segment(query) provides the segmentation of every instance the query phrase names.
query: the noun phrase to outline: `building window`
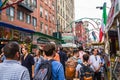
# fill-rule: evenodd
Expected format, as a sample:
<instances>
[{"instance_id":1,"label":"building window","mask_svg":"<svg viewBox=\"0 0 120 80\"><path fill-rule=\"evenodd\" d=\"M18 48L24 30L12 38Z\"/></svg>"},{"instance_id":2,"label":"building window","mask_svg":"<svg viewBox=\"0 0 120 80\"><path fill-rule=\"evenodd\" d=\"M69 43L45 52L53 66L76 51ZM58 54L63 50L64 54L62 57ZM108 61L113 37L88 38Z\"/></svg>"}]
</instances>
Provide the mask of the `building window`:
<instances>
[{"instance_id":1,"label":"building window","mask_svg":"<svg viewBox=\"0 0 120 80\"><path fill-rule=\"evenodd\" d=\"M40 31L43 32L43 22L40 22Z\"/></svg>"},{"instance_id":2,"label":"building window","mask_svg":"<svg viewBox=\"0 0 120 80\"><path fill-rule=\"evenodd\" d=\"M17 19L18 19L22 21L24 20L24 13L23 12L18 10L17 13Z\"/></svg>"},{"instance_id":3,"label":"building window","mask_svg":"<svg viewBox=\"0 0 120 80\"><path fill-rule=\"evenodd\" d=\"M50 25L49 32L50 30L50 35L52 35L52 27Z\"/></svg>"},{"instance_id":4,"label":"building window","mask_svg":"<svg viewBox=\"0 0 120 80\"><path fill-rule=\"evenodd\" d=\"M29 7L31 7L31 0L25 0L25 4Z\"/></svg>"},{"instance_id":5,"label":"building window","mask_svg":"<svg viewBox=\"0 0 120 80\"><path fill-rule=\"evenodd\" d=\"M48 20L48 12L49 11L45 10L45 20Z\"/></svg>"},{"instance_id":6,"label":"building window","mask_svg":"<svg viewBox=\"0 0 120 80\"><path fill-rule=\"evenodd\" d=\"M45 28L45 34L48 34L49 29L48 31L48 25L46 23Z\"/></svg>"},{"instance_id":7,"label":"building window","mask_svg":"<svg viewBox=\"0 0 120 80\"><path fill-rule=\"evenodd\" d=\"M15 16L14 11L14 7L10 7L6 9L6 14L9 18L9 19L13 21L14 19L14 14Z\"/></svg>"},{"instance_id":8,"label":"building window","mask_svg":"<svg viewBox=\"0 0 120 80\"><path fill-rule=\"evenodd\" d=\"M32 0L33 1L33 5L36 9L37 7L37 0Z\"/></svg>"},{"instance_id":9,"label":"building window","mask_svg":"<svg viewBox=\"0 0 120 80\"><path fill-rule=\"evenodd\" d=\"M60 6L58 6L57 12L60 13Z\"/></svg>"},{"instance_id":10,"label":"building window","mask_svg":"<svg viewBox=\"0 0 120 80\"><path fill-rule=\"evenodd\" d=\"M27 14L26 15L26 23L30 24L31 22L31 16Z\"/></svg>"},{"instance_id":11,"label":"building window","mask_svg":"<svg viewBox=\"0 0 120 80\"><path fill-rule=\"evenodd\" d=\"M48 0L45 0L45 4L48 4Z\"/></svg>"},{"instance_id":12,"label":"building window","mask_svg":"<svg viewBox=\"0 0 120 80\"><path fill-rule=\"evenodd\" d=\"M43 9L41 5L40 8L40 17L43 17Z\"/></svg>"},{"instance_id":13,"label":"building window","mask_svg":"<svg viewBox=\"0 0 120 80\"><path fill-rule=\"evenodd\" d=\"M52 19L51 21L51 15L53 14L49 13L49 20L51 23Z\"/></svg>"},{"instance_id":14,"label":"building window","mask_svg":"<svg viewBox=\"0 0 120 80\"><path fill-rule=\"evenodd\" d=\"M62 16L62 10L61 8L61 13L60 13Z\"/></svg>"},{"instance_id":15,"label":"building window","mask_svg":"<svg viewBox=\"0 0 120 80\"><path fill-rule=\"evenodd\" d=\"M52 22L54 25L55 19L54 14L52 17Z\"/></svg>"},{"instance_id":16,"label":"building window","mask_svg":"<svg viewBox=\"0 0 120 80\"><path fill-rule=\"evenodd\" d=\"M54 11L55 8L53 0L52 3L52 8Z\"/></svg>"},{"instance_id":17,"label":"building window","mask_svg":"<svg viewBox=\"0 0 120 80\"><path fill-rule=\"evenodd\" d=\"M48 2L50 8L51 6L51 1L49 0L49 4Z\"/></svg>"},{"instance_id":18,"label":"building window","mask_svg":"<svg viewBox=\"0 0 120 80\"><path fill-rule=\"evenodd\" d=\"M32 24L35 28L37 25L37 19L34 17L32 17Z\"/></svg>"}]
</instances>

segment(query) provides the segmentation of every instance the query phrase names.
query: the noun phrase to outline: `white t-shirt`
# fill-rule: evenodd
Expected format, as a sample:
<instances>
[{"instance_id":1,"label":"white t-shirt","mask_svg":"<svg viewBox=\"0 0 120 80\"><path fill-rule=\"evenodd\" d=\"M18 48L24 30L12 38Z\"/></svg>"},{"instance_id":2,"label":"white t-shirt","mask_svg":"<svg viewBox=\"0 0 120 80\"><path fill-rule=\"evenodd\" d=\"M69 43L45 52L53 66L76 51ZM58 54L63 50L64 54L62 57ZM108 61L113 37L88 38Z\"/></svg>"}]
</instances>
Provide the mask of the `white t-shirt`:
<instances>
[{"instance_id":1,"label":"white t-shirt","mask_svg":"<svg viewBox=\"0 0 120 80\"><path fill-rule=\"evenodd\" d=\"M98 55L94 56L96 55L91 55L89 59L90 62L93 67L94 72L96 68L97 70L100 66L101 61L102 63L100 56Z\"/></svg>"},{"instance_id":2,"label":"white t-shirt","mask_svg":"<svg viewBox=\"0 0 120 80\"><path fill-rule=\"evenodd\" d=\"M79 71L82 66L79 64L78 64L76 68L76 71Z\"/></svg>"}]
</instances>

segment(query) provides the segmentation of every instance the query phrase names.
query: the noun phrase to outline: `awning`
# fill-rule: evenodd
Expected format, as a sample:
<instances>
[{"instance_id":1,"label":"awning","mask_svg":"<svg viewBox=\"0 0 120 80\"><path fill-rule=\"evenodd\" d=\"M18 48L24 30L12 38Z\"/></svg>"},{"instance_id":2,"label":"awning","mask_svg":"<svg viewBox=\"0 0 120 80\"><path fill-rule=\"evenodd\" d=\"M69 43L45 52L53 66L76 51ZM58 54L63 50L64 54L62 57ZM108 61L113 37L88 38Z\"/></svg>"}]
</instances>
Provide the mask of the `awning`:
<instances>
[{"instance_id":1,"label":"awning","mask_svg":"<svg viewBox=\"0 0 120 80\"><path fill-rule=\"evenodd\" d=\"M35 31L27 29L17 26L7 23L3 22L0 22L0 27L5 27L18 30L23 31L30 33L34 33Z\"/></svg>"},{"instance_id":2,"label":"awning","mask_svg":"<svg viewBox=\"0 0 120 80\"><path fill-rule=\"evenodd\" d=\"M39 32L35 32L34 36L35 35L39 35L38 36L47 38L53 40L63 43L64 43L64 40L58 39L52 36L47 35Z\"/></svg>"},{"instance_id":3,"label":"awning","mask_svg":"<svg viewBox=\"0 0 120 80\"><path fill-rule=\"evenodd\" d=\"M57 41L58 42L64 43L64 41L60 39L55 38L55 37L44 34L39 32L35 32L35 31L24 28L20 27L21 26L17 26L4 22L0 22L0 27L5 27L18 30L21 31L28 32L29 33L33 33L33 35L37 35L43 37L53 40Z\"/></svg>"}]
</instances>

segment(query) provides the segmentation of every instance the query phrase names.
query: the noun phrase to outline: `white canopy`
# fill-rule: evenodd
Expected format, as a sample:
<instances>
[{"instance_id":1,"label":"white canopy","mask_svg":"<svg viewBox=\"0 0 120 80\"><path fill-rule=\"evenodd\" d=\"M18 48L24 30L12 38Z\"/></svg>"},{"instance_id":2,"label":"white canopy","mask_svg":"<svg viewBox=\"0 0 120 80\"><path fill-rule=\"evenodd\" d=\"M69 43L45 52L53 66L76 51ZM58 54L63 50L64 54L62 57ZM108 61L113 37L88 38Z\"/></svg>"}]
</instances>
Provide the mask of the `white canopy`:
<instances>
[{"instance_id":1,"label":"white canopy","mask_svg":"<svg viewBox=\"0 0 120 80\"><path fill-rule=\"evenodd\" d=\"M62 47L77 47L77 45L73 43L65 43L67 44L62 44Z\"/></svg>"}]
</instances>

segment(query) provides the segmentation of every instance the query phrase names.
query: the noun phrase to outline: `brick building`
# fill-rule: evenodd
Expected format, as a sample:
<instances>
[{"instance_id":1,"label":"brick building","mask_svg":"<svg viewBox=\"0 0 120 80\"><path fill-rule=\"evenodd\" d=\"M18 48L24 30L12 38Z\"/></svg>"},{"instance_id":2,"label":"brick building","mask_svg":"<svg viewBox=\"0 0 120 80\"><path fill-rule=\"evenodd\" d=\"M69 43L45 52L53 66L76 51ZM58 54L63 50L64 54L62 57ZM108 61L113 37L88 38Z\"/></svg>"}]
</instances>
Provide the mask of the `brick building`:
<instances>
[{"instance_id":1,"label":"brick building","mask_svg":"<svg viewBox=\"0 0 120 80\"><path fill-rule=\"evenodd\" d=\"M56 19L55 21L56 13L55 5L56 1L55 3L56 0L24 0L23 2L12 6L6 9L2 10L1 16L1 20L0 21L4 22L17 26L28 29L43 33L47 34L48 35L52 35L52 33L56 31L56 23L55 25L56 21L55 23Z\"/></svg>"},{"instance_id":2,"label":"brick building","mask_svg":"<svg viewBox=\"0 0 120 80\"><path fill-rule=\"evenodd\" d=\"M75 24L75 34L77 38L77 42L81 43L85 43L86 39L87 41L87 36L85 28L83 25L83 22L81 21L77 22Z\"/></svg>"}]
</instances>

